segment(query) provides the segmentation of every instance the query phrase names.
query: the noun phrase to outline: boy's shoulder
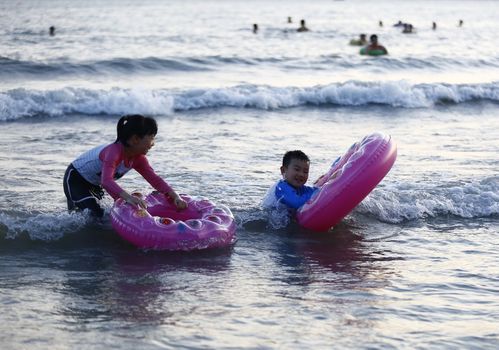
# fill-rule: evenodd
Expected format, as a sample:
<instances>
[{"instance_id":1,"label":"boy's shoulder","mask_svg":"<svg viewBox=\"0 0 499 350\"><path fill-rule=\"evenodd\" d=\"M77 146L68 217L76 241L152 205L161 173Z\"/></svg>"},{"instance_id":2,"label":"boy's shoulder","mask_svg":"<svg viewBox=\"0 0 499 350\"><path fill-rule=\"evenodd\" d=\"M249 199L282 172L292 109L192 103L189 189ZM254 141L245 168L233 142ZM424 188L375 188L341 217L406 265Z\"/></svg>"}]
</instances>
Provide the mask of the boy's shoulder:
<instances>
[{"instance_id":1,"label":"boy's shoulder","mask_svg":"<svg viewBox=\"0 0 499 350\"><path fill-rule=\"evenodd\" d=\"M294 189L290 184L283 179L280 179L276 184L276 193L279 190L290 190Z\"/></svg>"},{"instance_id":2,"label":"boy's shoulder","mask_svg":"<svg viewBox=\"0 0 499 350\"><path fill-rule=\"evenodd\" d=\"M289 184L288 182L283 179L282 179L277 182L276 187L276 194L281 193L287 192L288 193L305 194L316 190L316 187L315 187L304 185L299 188L298 189Z\"/></svg>"}]
</instances>

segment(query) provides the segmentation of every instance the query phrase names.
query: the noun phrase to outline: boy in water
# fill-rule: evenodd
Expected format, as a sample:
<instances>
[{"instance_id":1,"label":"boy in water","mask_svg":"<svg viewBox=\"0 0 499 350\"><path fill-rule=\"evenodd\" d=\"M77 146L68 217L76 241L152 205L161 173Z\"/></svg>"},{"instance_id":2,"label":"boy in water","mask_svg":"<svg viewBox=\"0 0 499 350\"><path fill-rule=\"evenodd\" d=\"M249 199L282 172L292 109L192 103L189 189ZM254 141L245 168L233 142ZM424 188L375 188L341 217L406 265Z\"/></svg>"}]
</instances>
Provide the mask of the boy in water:
<instances>
[{"instance_id":1,"label":"boy in water","mask_svg":"<svg viewBox=\"0 0 499 350\"><path fill-rule=\"evenodd\" d=\"M310 161L307 155L303 152L299 150L285 152L280 170L283 177L274 187L275 188L274 193L269 193L269 197L274 197L272 202L282 203L290 209L296 210L306 203L319 188L304 185L306 184L309 175Z\"/></svg>"},{"instance_id":2,"label":"boy in water","mask_svg":"<svg viewBox=\"0 0 499 350\"><path fill-rule=\"evenodd\" d=\"M369 54L369 51L378 50L383 52L383 54L388 54L388 52L386 48L378 43L378 38L376 34L374 34L370 36L370 46L369 44L366 48L366 53Z\"/></svg>"}]
</instances>

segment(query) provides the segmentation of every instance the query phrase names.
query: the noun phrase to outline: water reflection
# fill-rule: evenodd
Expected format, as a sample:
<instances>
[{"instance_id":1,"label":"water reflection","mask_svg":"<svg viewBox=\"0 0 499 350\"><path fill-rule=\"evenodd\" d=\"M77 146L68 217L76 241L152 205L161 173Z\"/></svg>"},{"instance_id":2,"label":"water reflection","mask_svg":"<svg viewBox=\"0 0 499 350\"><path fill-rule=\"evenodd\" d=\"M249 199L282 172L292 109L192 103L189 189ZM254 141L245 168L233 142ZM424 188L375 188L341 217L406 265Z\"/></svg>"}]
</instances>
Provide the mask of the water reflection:
<instances>
[{"instance_id":1,"label":"water reflection","mask_svg":"<svg viewBox=\"0 0 499 350\"><path fill-rule=\"evenodd\" d=\"M300 337L298 333L283 331L287 322L292 322L296 331L312 325L314 329L333 338L341 330L367 332L375 327L383 317L383 290L394 272L381 247L383 242L367 240L366 229L342 224L329 233L315 234L294 226L278 231L270 231L258 222L238 229L239 240L232 249L183 253L140 251L117 238L113 232L102 229L84 233L64 242L44 244L42 249L33 247L30 258L45 269L49 279L39 283L35 288L50 297L54 306L42 317L50 319L60 328L71 331L88 331L96 335L102 330L127 330L127 337L142 336L127 327L143 326L166 344L191 343L196 336L200 325L209 330L205 343L212 345L235 330L251 339L279 339L285 341L284 334Z\"/></svg>"},{"instance_id":2,"label":"water reflection","mask_svg":"<svg viewBox=\"0 0 499 350\"><path fill-rule=\"evenodd\" d=\"M258 288L266 290L265 298L257 301L272 309L274 316L266 315L271 319L286 315L295 315L294 321L304 326L312 324L319 329L333 334L342 327L355 328L360 332L375 328L379 325L381 311L384 307L382 295L393 279L396 270L389 260L399 258L385 246L382 239L372 242L369 237L378 236L387 228L372 222L368 225L360 227L347 220L328 232L316 233L305 230L294 223L281 230L269 230L262 221L254 221L243 226L251 231L249 237L242 236L240 245L247 244L246 249L254 248L255 254L259 254L255 262L264 262L264 273L260 273L257 266L249 266L259 273L256 277L265 277L264 284Z\"/></svg>"},{"instance_id":3,"label":"water reflection","mask_svg":"<svg viewBox=\"0 0 499 350\"><path fill-rule=\"evenodd\" d=\"M162 324L175 322L175 315L188 313L190 305L179 305L179 301L192 294L191 287L201 284L203 279L212 275L216 279L222 278L230 264L232 248L225 249L191 252L142 251L123 243L110 249L76 250L72 258L61 260L64 266L60 266L66 273L66 278L61 284L61 313L84 322L117 320L153 324Z\"/></svg>"},{"instance_id":4,"label":"water reflection","mask_svg":"<svg viewBox=\"0 0 499 350\"><path fill-rule=\"evenodd\" d=\"M357 228L353 228L351 225L342 223L329 232L315 232L306 230L295 223L291 223L290 225L283 229L265 232L266 235L272 235L276 237L273 243L279 246L274 248L280 252L279 259L279 264L290 266L296 266L305 263L322 267L333 272L338 272L349 271L357 266L359 262L367 261L374 259L371 255L371 251L365 243L365 238L361 231ZM262 221L258 225L253 222L244 226L247 228L268 231L268 227L262 227Z\"/></svg>"},{"instance_id":5,"label":"water reflection","mask_svg":"<svg viewBox=\"0 0 499 350\"><path fill-rule=\"evenodd\" d=\"M387 284L389 277L393 272L389 264L384 263L388 259L402 259L395 253L386 249L390 249L383 245L383 238L379 238L387 234L390 228L371 221L368 225L355 226L351 220L344 221L329 232L322 232L318 233L306 230L294 222L282 229L276 230L269 229L264 220L255 220L244 224L244 228L265 236L264 243L258 242L260 249L268 249L270 255L278 267L286 272L278 275L282 280L290 285L309 285L317 282L326 283L332 283L350 288L364 288L368 285L381 287ZM374 242L371 237L378 237Z\"/></svg>"}]
</instances>

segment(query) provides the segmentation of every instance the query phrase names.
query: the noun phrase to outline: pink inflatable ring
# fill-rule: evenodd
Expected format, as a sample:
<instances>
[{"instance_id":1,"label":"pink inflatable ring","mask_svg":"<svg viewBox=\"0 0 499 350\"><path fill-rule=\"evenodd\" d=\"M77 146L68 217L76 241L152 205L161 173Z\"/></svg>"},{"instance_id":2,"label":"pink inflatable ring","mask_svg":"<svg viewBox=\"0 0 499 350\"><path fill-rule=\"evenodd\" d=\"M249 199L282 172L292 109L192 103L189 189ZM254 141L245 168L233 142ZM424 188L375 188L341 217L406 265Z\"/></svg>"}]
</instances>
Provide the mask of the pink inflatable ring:
<instances>
[{"instance_id":1,"label":"pink inflatable ring","mask_svg":"<svg viewBox=\"0 0 499 350\"><path fill-rule=\"evenodd\" d=\"M236 225L231 211L226 206L217 206L209 200L203 199L197 200L185 195L180 196L188 203L188 209L178 211L171 201L164 195L155 191L143 198L148 206L147 210L138 208L127 203L120 198L116 201L110 212L111 222L113 227L121 237L140 248L157 250L186 251L198 249L225 247L234 243ZM142 193L134 193L135 196L143 197Z\"/></svg>"},{"instance_id":2,"label":"pink inflatable ring","mask_svg":"<svg viewBox=\"0 0 499 350\"><path fill-rule=\"evenodd\" d=\"M390 136L375 133L364 137L360 142L354 143L345 154L334 162L328 172L319 179L315 184L320 189L297 212L297 219L299 224L304 227L316 231L326 231L338 223L350 212L371 192L390 170L395 161L397 154L396 146Z\"/></svg>"}]
</instances>

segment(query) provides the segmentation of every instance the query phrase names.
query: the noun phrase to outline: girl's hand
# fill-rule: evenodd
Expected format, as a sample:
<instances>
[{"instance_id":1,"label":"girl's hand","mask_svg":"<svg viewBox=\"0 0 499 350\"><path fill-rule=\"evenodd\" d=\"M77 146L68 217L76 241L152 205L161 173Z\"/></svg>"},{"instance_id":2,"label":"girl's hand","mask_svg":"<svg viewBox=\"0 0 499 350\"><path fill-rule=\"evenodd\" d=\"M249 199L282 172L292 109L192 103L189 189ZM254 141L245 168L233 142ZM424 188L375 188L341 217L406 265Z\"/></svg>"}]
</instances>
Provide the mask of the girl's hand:
<instances>
[{"instance_id":1,"label":"girl's hand","mask_svg":"<svg viewBox=\"0 0 499 350\"><path fill-rule=\"evenodd\" d=\"M174 204L178 210L179 209L182 210L187 208L187 203L182 199L178 196L174 199Z\"/></svg>"},{"instance_id":2,"label":"girl's hand","mask_svg":"<svg viewBox=\"0 0 499 350\"><path fill-rule=\"evenodd\" d=\"M139 207L137 208L147 209L147 203L142 199L136 196L131 195L127 193L126 193L122 195L122 197L126 202L130 204Z\"/></svg>"}]
</instances>

